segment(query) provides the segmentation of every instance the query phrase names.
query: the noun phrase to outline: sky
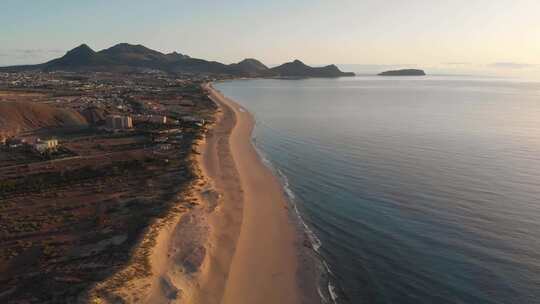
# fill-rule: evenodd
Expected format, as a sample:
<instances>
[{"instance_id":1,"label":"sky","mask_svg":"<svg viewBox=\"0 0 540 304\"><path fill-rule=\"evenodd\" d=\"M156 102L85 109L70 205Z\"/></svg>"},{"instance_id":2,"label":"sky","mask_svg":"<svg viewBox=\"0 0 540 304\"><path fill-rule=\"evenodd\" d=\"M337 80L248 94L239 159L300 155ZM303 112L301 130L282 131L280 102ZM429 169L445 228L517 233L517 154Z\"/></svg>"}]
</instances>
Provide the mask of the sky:
<instances>
[{"instance_id":1,"label":"sky","mask_svg":"<svg viewBox=\"0 0 540 304\"><path fill-rule=\"evenodd\" d=\"M271 66L295 59L314 65L331 64L355 64L354 69L370 72L392 67L417 67L440 73L471 73L501 75L540 75L540 0L334 0L210 1L154 0L150 1L104 0L87 1L61 0L0 0L0 65L40 63L60 56L70 49L84 43L98 51L121 42L140 44L164 52L176 51L195 57L230 63L252 56Z\"/></svg>"}]
</instances>

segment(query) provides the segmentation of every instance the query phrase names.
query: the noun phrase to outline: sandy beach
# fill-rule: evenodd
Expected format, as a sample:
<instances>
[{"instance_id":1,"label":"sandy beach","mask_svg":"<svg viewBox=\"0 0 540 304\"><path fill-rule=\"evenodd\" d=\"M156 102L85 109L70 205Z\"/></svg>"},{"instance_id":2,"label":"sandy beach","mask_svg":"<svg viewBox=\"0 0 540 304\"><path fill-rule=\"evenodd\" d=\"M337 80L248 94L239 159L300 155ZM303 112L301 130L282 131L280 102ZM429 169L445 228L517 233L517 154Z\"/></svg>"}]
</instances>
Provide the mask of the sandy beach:
<instances>
[{"instance_id":1,"label":"sandy beach","mask_svg":"<svg viewBox=\"0 0 540 304\"><path fill-rule=\"evenodd\" d=\"M287 202L279 182L269 169L263 164L251 142L251 135L254 125L254 120L251 114L229 99L225 97L208 85L213 100L220 106L221 116L212 138L208 138L208 143L203 153L203 170L213 182L218 192L223 193L222 210L223 214L217 214L210 222L210 226L220 230L213 233L223 236L216 249L217 259L224 261L232 257L227 273L219 273L223 268L215 267L208 272L208 276L225 277L221 303L300 303L300 295L297 282L297 242L295 228L290 220ZM236 247L232 243L237 232ZM225 223L227 218L231 218L231 223ZM241 222L233 220L241 218ZM224 235L231 235L230 239Z\"/></svg>"}]
</instances>

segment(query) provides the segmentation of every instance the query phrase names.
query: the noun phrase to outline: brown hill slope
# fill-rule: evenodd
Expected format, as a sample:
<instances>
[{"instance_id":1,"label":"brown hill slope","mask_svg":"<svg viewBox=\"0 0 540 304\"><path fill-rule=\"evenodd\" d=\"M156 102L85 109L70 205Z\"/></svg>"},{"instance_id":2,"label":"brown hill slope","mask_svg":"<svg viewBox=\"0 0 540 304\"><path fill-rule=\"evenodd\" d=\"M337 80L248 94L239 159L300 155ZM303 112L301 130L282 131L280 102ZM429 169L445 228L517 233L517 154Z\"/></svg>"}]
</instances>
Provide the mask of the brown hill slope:
<instances>
[{"instance_id":1,"label":"brown hill slope","mask_svg":"<svg viewBox=\"0 0 540 304\"><path fill-rule=\"evenodd\" d=\"M0 102L0 133L7 136L16 134L20 132L29 131L42 128L69 127L82 127L87 125L86 119L80 114L74 110L62 109L45 104L28 102Z\"/></svg>"}]
</instances>

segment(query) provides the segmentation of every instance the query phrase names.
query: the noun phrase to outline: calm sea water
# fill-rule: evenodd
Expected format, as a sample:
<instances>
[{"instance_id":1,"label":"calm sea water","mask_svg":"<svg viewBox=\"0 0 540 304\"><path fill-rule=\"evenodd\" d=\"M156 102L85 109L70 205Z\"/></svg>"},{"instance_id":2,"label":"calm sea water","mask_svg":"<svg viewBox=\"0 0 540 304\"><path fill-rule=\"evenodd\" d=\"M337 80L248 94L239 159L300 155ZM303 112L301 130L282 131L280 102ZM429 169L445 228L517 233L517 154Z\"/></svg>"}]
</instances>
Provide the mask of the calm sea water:
<instances>
[{"instance_id":1,"label":"calm sea water","mask_svg":"<svg viewBox=\"0 0 540 304\"><path fill-rule=\"evenodd\" d=\"M433 77L420 78L394 78L364 77L333 79L285 80L239 80L216 85L224 94L236 100L255 115L257 123L255 144L287 179L300 213L323 244L318 250L332 271L340 303L540 303L540 83L487 78Z\"/></svg>"}]
</instances>

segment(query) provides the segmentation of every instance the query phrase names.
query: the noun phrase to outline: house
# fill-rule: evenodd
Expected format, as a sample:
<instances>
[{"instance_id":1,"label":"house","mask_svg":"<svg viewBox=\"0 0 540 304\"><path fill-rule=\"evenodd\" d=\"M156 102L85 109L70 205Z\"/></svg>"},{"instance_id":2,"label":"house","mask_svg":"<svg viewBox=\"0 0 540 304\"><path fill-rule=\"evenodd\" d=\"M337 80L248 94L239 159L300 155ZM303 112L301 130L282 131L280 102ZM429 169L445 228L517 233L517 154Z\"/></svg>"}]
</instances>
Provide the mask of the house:
<instances>
[{"instance_id":1,"label":"house","mask_svg":"<svg viewBox=\"0 0 540 304\"><path fill-rule=\"evenodd\" d=\"M34 147L34 149L39 152L42 153L53 151L57 150L58 146L58 140L54 139L44 140L39 140L39 139L35 142Z\"/></svg>"}]
</instances>

